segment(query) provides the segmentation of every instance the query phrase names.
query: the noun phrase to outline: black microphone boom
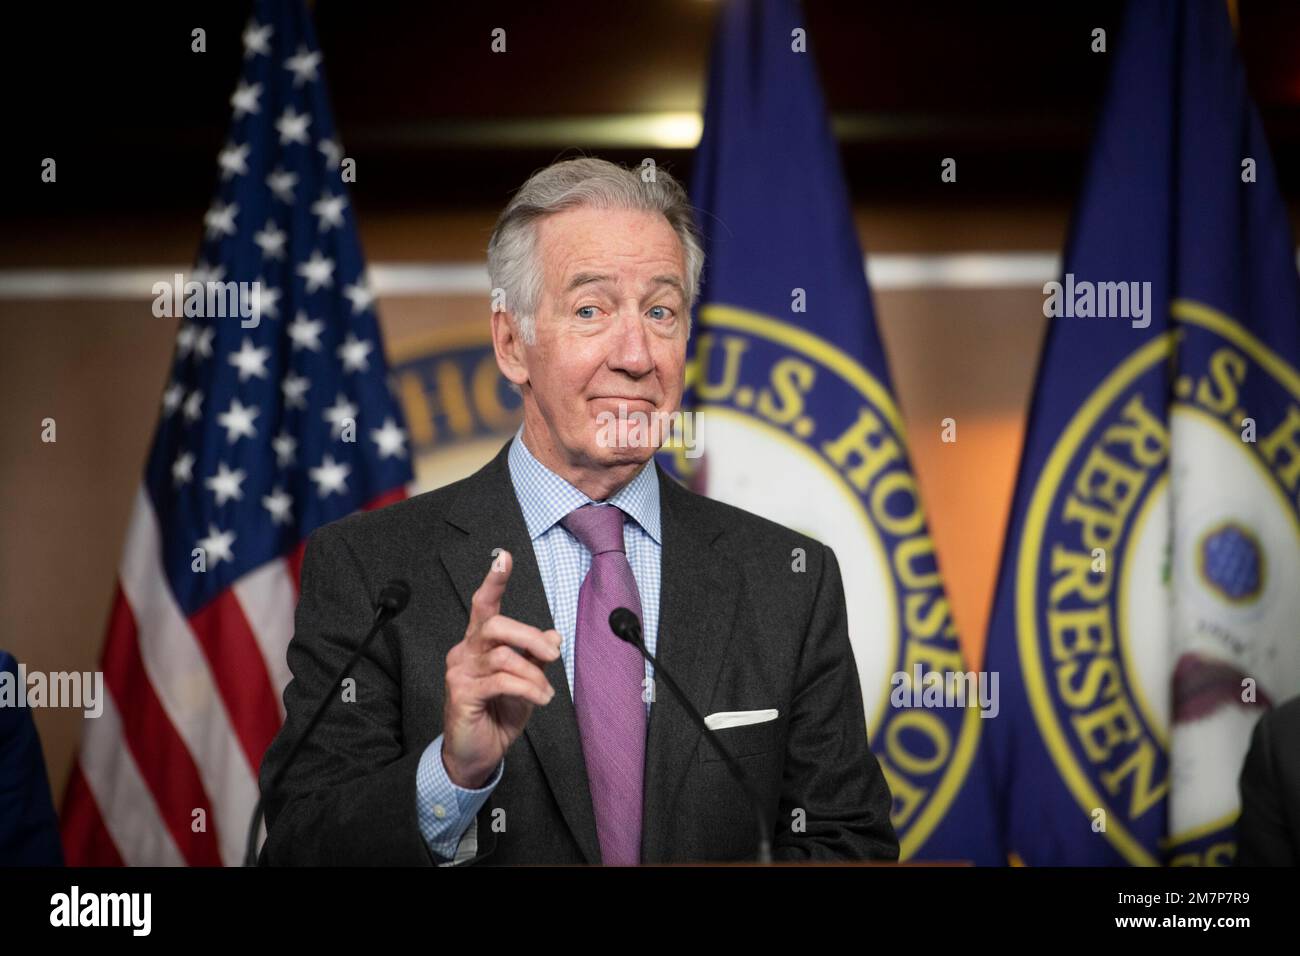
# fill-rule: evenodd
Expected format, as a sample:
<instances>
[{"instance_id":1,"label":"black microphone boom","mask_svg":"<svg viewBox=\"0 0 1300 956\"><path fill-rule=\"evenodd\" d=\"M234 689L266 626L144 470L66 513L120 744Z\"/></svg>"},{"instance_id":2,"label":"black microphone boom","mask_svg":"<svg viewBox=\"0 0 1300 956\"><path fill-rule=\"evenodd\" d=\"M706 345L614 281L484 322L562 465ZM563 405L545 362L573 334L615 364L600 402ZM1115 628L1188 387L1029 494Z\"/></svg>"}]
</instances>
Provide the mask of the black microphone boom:
<instances>
[{"instance_id":1,"label":"black microphone boom","mask_svg":"<svg viewBox=\"0 0 1300 956\"><path fill-rule=\"evenodd\" d=\"M322 718L331 701L338 695L338 688L352 671L378 632L406 608L411 596L411 588L405 581L395 579L388 582L381 590L374 603L375 615L370 629L352 656L339 673L321 700L310 720L265 788L260 794L251 819L247 840L245 866L255 866L257 862L257 839L266 797L279 786L300 750Z\"/></svg>"},{"instance_id":2,"label":"black microphone boom","mask_svg":"<svg viewBox=\"0 0 1300 956\"><path fill-rule=\"evenodd\" d=\"M648 650L643 642L641 622L636 614L628 608L618 607L609 615L609 624L613 633L622 640L635 646L654 668L656 679L661 677L692 720L721 754L731 774L747 794L758 829L759 837L757 859L760 863L772 863L770 833L759 797L741 766L719 739L717 734L711 729L672 677Z\"/></svg>"}]
</instances>

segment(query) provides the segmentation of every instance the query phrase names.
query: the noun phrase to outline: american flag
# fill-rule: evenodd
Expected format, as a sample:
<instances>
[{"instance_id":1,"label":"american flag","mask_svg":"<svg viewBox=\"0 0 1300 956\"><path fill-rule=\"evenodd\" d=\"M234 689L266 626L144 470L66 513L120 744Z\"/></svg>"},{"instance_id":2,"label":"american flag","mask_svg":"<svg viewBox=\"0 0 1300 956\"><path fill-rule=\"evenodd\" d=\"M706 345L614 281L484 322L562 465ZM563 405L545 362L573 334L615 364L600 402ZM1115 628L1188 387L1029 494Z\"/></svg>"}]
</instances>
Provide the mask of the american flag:
<instances>
[{"instance_id":1,"label":"american flag","mask_svg":"<svg viewBox=\"0 0 1300 956\"><path fill-rule=\"evenodd\" d=\"M230 134L219 156L217 196L206 214L198 266L188 281L260 282L261 319L183 317L144 479L135 499L102 657L107 700L102 717L88 721L65 799L62 821L66 858L73 865L232 865L241 861L248 822L257 799L256 769L283 720L282 692L289 679L286 663L304 541L315 528L359 509L378 507L403 497L413 478L401 412L392 394L352 211L341 174L341 157L312 24L303 3L259 0L243 35L243 71L233 96Z\"/></svg>"}]
</instances>

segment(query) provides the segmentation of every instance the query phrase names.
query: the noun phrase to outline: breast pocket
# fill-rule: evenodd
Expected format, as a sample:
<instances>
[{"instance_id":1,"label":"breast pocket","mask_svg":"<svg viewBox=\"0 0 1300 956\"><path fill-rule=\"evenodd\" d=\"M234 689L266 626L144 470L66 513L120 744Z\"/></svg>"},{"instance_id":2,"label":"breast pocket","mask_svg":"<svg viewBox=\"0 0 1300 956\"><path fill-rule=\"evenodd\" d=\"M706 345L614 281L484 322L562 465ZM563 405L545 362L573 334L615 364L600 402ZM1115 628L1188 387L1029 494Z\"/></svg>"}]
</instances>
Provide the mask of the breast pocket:
<instances>
[{"instance_id":1,"label":"breast pocket","mask_svg":"<svg viewBox=\"0 0 1300 956\"><path fill-rule=\"evenodd\" d=\"M736 758L767 753L778 748L781 742L782 723L780 719L773 719L764 722L720 729L713 731L719 741ZM702 737L700 748L700 761L704 763L723 760L723 754L713 745L707 734Z\"/></svg>"}]
</instances>

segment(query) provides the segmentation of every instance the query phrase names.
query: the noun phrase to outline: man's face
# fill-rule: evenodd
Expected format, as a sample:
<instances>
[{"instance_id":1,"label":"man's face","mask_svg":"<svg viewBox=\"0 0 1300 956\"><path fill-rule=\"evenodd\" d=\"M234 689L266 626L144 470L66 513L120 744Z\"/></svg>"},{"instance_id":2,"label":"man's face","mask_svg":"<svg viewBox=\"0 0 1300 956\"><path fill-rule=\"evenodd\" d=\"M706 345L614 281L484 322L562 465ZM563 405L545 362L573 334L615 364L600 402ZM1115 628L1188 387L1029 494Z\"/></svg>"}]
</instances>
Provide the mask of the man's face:
<instances>
[{"instance_id":1,"label":"man's face","mask_svg":"<svg viewBox=\"0 0 1300 956\"><path fill-rule=\"evenodd\" d=\"M577 208L539 220L537 235L544 285L535 321L535 345L515 347L531 390L531 408L524 408L531 433L559 460L579 469L645 462L655 451L654 444L609 442L619 431L609 428L610 416L653 421L677 410L682 394L687 331L684 252L676 233L662 215L642 211Z\"/></svg>"}]
</instances>

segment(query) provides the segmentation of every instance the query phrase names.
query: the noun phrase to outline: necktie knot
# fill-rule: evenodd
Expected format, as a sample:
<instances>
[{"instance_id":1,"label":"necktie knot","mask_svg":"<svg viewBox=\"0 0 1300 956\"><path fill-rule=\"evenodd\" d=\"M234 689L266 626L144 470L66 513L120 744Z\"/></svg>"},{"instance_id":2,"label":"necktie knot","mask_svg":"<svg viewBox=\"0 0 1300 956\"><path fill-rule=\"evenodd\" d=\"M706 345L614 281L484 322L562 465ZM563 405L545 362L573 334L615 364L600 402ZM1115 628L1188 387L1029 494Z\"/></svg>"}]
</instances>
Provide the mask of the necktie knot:
<instances>
[{"instance_id":1,"label":"necktie knot","mask_svg":"<svg viewBox=\"0 0 1300 956\"><path fill-rule=\"evenodd\" d=\"M560 523L584 545L593 556L612 551L625 552L623 530L625 515L617 506L588 504L577 508L561 519Z\"/></svg>"}]
</instances>

